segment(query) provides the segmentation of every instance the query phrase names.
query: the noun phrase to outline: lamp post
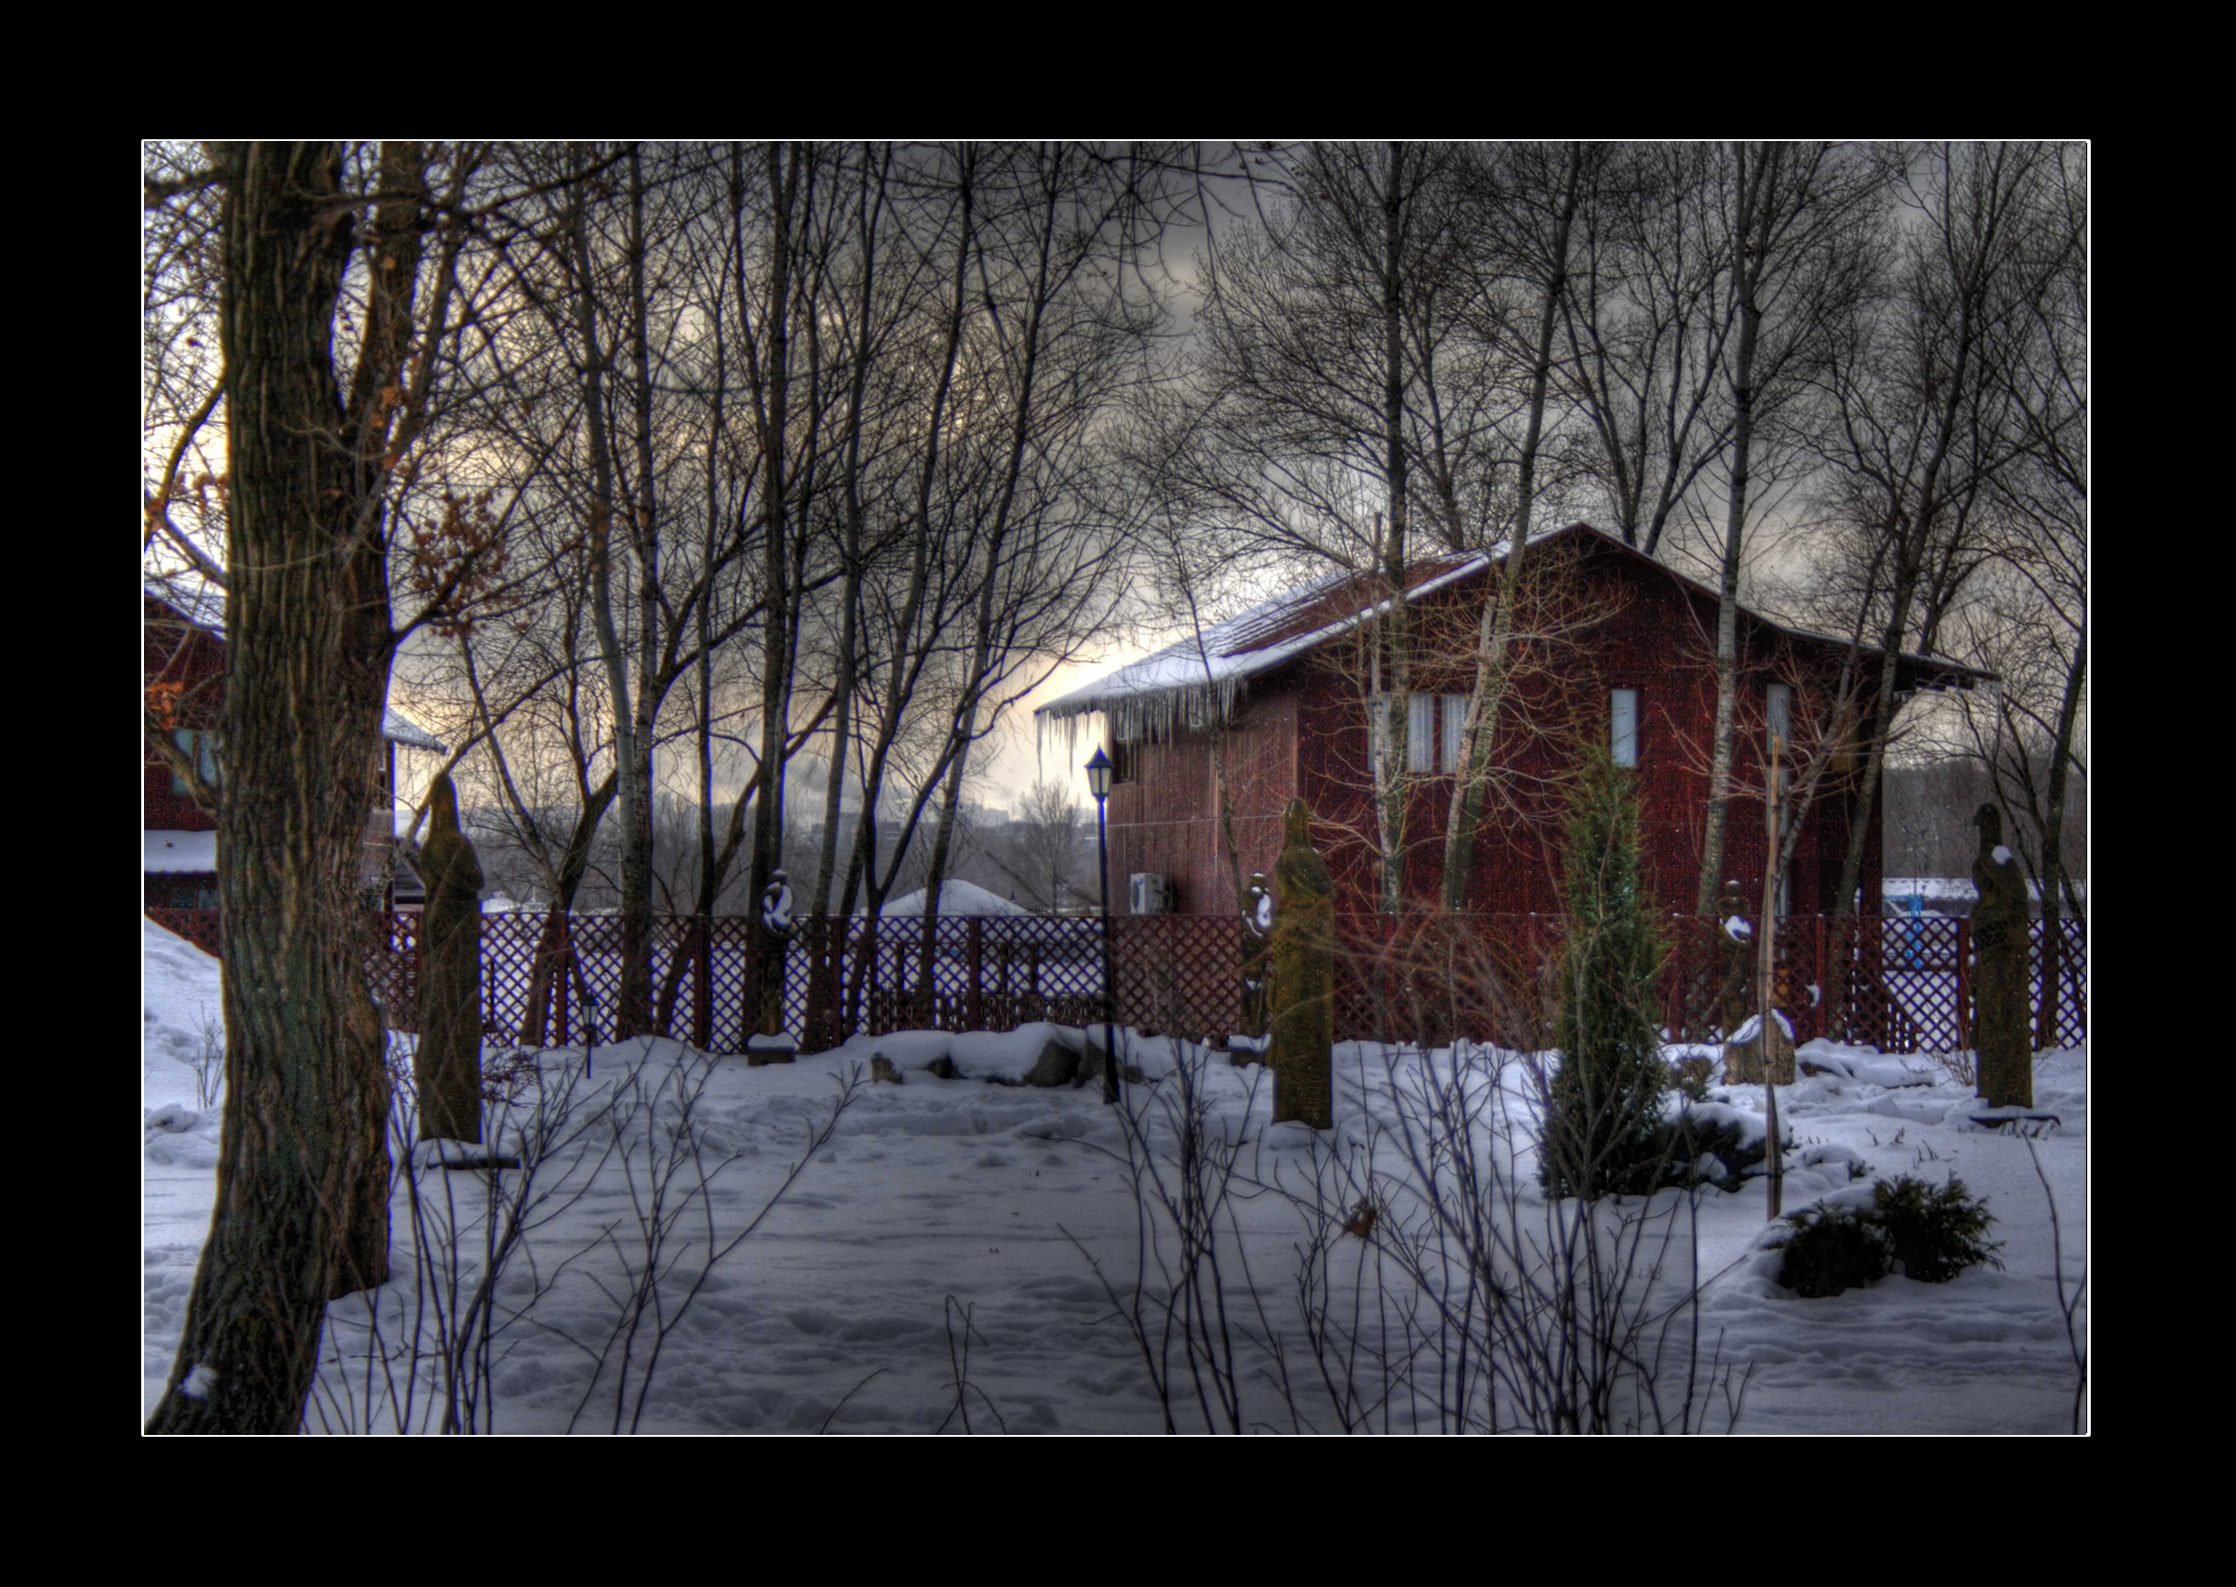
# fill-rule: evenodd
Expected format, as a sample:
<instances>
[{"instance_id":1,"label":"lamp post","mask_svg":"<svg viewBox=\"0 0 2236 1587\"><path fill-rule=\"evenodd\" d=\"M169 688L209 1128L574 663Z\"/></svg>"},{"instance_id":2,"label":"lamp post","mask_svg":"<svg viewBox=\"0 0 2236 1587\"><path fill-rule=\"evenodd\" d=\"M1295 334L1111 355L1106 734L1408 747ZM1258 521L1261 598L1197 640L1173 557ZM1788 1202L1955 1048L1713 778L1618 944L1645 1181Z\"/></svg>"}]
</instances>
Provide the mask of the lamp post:
<instances>
[{"instance_id":1,"label":"lamp post","mask_svg":"<svg viewBox=\"0 0 2236 1587\"><path fill-rule=\"evenodd\" d=\"M1114 985L1112 966L1109 903L1106 802L1112 779L1112 765L1099 745L1085 768L1090 790L1097 802L1098 822L1098 852L1100 875L1103 1003L1105 1018L1105 1079L1106 1101L1116 1103L1119 1094L1118 1068L1115 1053Z\"/></svg>"}]
</instances>

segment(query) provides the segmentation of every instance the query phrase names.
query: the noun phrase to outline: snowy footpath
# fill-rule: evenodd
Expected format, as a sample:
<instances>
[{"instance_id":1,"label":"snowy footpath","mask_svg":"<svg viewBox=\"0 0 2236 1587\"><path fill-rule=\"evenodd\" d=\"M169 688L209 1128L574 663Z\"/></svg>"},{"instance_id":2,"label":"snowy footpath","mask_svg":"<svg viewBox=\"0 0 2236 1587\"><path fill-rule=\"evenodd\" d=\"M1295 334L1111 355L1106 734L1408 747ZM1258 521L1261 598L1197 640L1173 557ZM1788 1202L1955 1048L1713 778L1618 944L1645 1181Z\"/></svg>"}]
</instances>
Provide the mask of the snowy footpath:
<instances>
[{"instance_id":1,"label":"snowy footpath","mask_svg":"<svg viewBox=\"0 0 2236 1587\"><path fill-rule=\"evenodd\" d=\"M1405 1099L1427 1087L1477 1084L1496 1123L1473 1146L1513 1163L1531 1144L1512 1119L1527 1059L1477 1050L1418 1053L1340 1045L1335 1131L1272 1125L1265 1071L1198 1059L1164 1039L1131 1040L1133 1132L1092 1082L1080 1088L1008 1086L1068 1032L1041 1025L1005 1035L900 1034L757 1070L658 1041L541 1052L511 1077L512 1106L492 1109L499 1146L535 1140L535 1100L573 1108L534 1180L526 1224L490 1290L491 1337L469 1356L471 1418L498 1431L1151 1433L1169 1425L1151 1363L1166 1377L1175 1428L1436 1430L1437 1371L1419 1345L1419 1290L1389 1253L1405 1232ZM2041 1170L2056 1201L2067 1295L2086 1264L2086 1049L2041 1056L2035 1110L2058 1118L2034 1143L1973 1125L1971 1093L1934 1062L1812 1043L1802 1057L1816 1072L1781 1090L1787 1212L1882 1177L1958 1178L1988 1202L2003 1269L1975 1268L1942 1285L1894 1277L1823 1300L1780 1291L1765 1238L1767 1184L1653 1197L1669 1228L1695 1234L1700 1295L1678 1338L1746 1376L1682 1423L1749 1433L2067 1432L2077 1383ZM473 1293L504 1215L487 1216L491 1182L517 1200L522 1175L442 1170L422 1154L417 1174L398 1174L390 1284L329 1308L326 1371L305 1420L312 1431L437 1425L442 1370L429 1360L411 1377L408 1341ZM221 1109L195 1064L220 1005L216 962L151 923L145 927L143 1086L144 1409L152 1410L170 1370L212 1205ZM1182 1080L1192 1083L1205 1139L1234 1166L1213 1216L1218 1287L1196 1286L1233 1373L1232 1403L1198 1395L1185 1350L1157 1321L1176 1280L1173 1218L1140 1210L1129 1155L1177 1184L1171 1117ZM1314 1355L1299 1274L1322 1283L1321 1321L1362 1346ZM1368 1183L1349 1233L1298 1199L1318 1179L1337 1216ZM1761 1087L1716 1087L1715 1103L1742 1118L1762 1112ZM1377 1347L1384 1386L1403 1374L1405 1392L1359 1393ZM873 1053L905 1083L871 1083ZM942 1079L923 1066L945 1056L960 1075ZM1127 1314L1151 1324L1150 1360Z\"/></svg>"}]
</instances>

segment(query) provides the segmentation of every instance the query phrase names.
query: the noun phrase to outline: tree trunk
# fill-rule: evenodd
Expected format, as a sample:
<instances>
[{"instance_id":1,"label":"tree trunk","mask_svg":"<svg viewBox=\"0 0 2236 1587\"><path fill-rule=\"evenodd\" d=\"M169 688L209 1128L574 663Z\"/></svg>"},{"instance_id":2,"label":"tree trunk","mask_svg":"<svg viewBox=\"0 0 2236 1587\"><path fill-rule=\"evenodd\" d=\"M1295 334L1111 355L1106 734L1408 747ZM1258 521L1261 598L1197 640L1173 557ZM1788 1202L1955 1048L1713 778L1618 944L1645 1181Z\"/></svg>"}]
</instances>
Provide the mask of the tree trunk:
<instances>
[{"instance_id":1,"label":"tree trunk","mask_svg":"<svg viewBox=\"0 0 2236 1587\"><path fill-rule=\"evenodd\" d=\"M1385 476L1389 510L1389 532L1382 548L1382 573L1389 614L1369 641L1387 654L1388 681L1371 706L1374 716L1376 798L1381 856L1381 906L1384 913L1398 913L1402 903L1407 802L1410 790L1408 739L1411 647L1405 589L1407 542L1407 459L1403 436L1404 386L1402 319L1403 176L1406 146L1390 144L1383 199L1384 235L1383 264Z\"/></svg>"},{"instance_id":2,"label":"tree trunk","mask_svg":"<svg viewBox=\"0 0 2236 1587\"><path fill-rule=\"evenodd\" d=\"M557 876L552 907L548 914L536 958L520 1038L523 1043L541 1046L548 1037L552 995L560 980L559 971L567 953L566 920L587 869L589 849L602 816L613 801L617 786L616 774L610 771L597 790L587 796L578 816Z\"/></svg>"},{"instance_id":3,"label":"tree trunk","mask_svg":"<svg viewBox=\"0 0 2236 1587\"><path fill-rule=\"evenodd\" d=\"M2037 1024L2036 1048L2044 1050L2057 1044L2064 990L2062 926L2065 880L2062 845L2069 768L2086 663L2087 640L2085 627L2078 636L2074 659L2068 673L2049 774L2039 870L2045 951Z\"/></svg>"},{"instance_id":4,"label":"tree trunk","mask_svg":"<svg viewBox=\"0 0 2236 1587\"><path fill-rule=\"evenodd\" d=\"M1558 308L1565 292L1570 233L1581 194L1582 156L1572 145L1566 196L1554 231L1551 271L1545 286L1532 375L1529 417L1519 469L1517 515L1512 540L1498 585L1480 621L1477 666L1448 822L1442 888L1444 906L1453 911L1465 909L1475 846L1482 821L1489 764L1504 696L1513 675L1512 630L1533 519L1535 477L1552 364L1552 345Z\"/></svg>"},{"instance_id":5,"label":"tree trunk","mask_svg":"<svg viewBox=\"0 0 2236 1587\"><path fill-rule=\"evenodd\" d=\"M1754 423L1755 392L1753 371L1761 316L1759 294L1767 242L1756 235L1758 205L1748 172L1746 146L1737 145L1740 252L1733 264L1739 301L1739 333L1732 379L1734 391L1733 462L1719 592L1716 665L1717 688L1708 794L1696 896L1696 914L1711 917L1720 891L1732 791L1739 668L1737 649L1737 587L1743 549L1747 491ZM1768 220L1767 194L1775 187L1780 152L1774 145L1768 153L1763 219Z\"/></svg>"},{"instance_id":6,"label":"tree trunk","mask_svg":"<svg viewBox=\"0 0 2236 1587\"><path fill-rule=\"evenodd\" d=\"M635 378L634 405L637 499L632 505L627 525L638 574L636 682L628 768L624 775L624 825L621 864L621 917L622 959L616 1030L618 1037L657 1033L652 1022L652 766L654 722L666 679L657 679L660 600L651 387L641 151L633 146L629 158L629 278L630 334ZM618 694L616 714L630 707L630 697ZM635 800L625 796L633 786Z\"/></svg>"},{"instance_id":7,"label":"tree trunk","mask_svg":"<svg viewBox=\"0 0 2236 1587\"><path fill-rule=\"evenodd\" d=\"M773 143L764 151L773 231L769 246L770 279L764 317L765 367L756 382L756 415L764 469L762 511L764 603L759 775L750 888L758 899L780 865L784 815L783 774L788 722L791 635L794 618L787 557L790 523L786 469L790 390L789 317L791 307L792 225L805 151L795 148L788 172L782 147ZM765 933L754 932L750 966L751 992L746 1027L755 1033L768 1028L768 1005L782 1006L783 952L771 952Z\"/></svg>"},{"instance_id":8,"label":"tree trunk","mask_svg":"<svg viewBox=\"0 0 2236 1587\"><path fill-rule=\"evenodd\" d=\"M611 552L616 493L611 442L606 422L605 361L597 325L592 252L589 246L585 197L578 193L574 206L577 329L583 341L584 405L592 478L588 555L595 632L610 694L622 843L621 886L622 988L613 1031L618 1038L636 1034L650 1025L649 932L650 750L638 740L627 662L613 617ZM649 680L639 677L639 689L649 688Z\"/></svg>"},{"instance_id":9,"label":"tree trunk","mask_svg":"<svg viewBox=\"0 0 2236 1587\"><path fill-rule=\"evenodd\" d=\"M148 1424L152 1432L294 1432L316 1364L327 1298L386 1278L387 1157L382 1034L372 1021L356 909L364 823L378 784L367 749L378 737L392 639L380 517L386 482L387 419L336 435L363 408L345 409L332 361L334 319L361 212L340 194L344 155L338 145L234 144L217 151L226 187L221 310L229 434L226 762L219 812L227 1086L216 1204L168 1388ZM377 402L407 343L418 257L414 148L387 150L371 248L376 262L358 380Z\"/></svg>"}]
</instances>

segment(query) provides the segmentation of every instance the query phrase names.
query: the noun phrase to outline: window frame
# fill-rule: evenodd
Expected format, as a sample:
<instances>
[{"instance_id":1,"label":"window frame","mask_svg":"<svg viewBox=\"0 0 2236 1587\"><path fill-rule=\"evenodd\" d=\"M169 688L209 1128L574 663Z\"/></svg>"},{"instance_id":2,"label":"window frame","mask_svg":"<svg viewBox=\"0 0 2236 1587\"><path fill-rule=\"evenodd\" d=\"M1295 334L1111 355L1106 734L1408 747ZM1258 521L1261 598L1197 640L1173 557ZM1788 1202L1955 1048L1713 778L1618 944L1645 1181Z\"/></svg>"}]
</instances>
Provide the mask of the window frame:
<instances>
[{"instance_id":1,"label":"window frame","mask_svg":"<svg viewBox=\"0 0 2236 1587\"><path fill-rule=\"evenodd\" d=\"M1608 749L1615 766L1631 769L1639 767L1642 760L1643 690L1633 687L1610 689L1610 726ZM1624 706L1629 708L1626 734Z\"/></svg>"},{"instance_id":2,"label":"window frame","mask_svg":"<svg viewBox=\"0 0 2236 1587\"><path fill-rule=\"evenodd\" d=\"M1766 685L1763 751L1767 760L1771 752L1773 735L1779 741L1778 764L1778 792L1782 799L1791 787L1793 756L1792 714L1793 688L1787 683L1774 681Z\"/></svg>"},{"instance_id":3,"label":"window frame","mask_svg":"<svg viewBox=\"0 0 2236 1587\"><path fill-rule=\"evenodd\" d=\"M174 727L171 733L172 742L196 767L205 783L213 789L219 784L218 736L215 730ZM190 798L193 792L175 767L171 773L171 792L175 797Z\"/></svg>"},{"instance_id":4,"label":"window frame","mask_svg":"<svg viewBox=\"0 0 2236 1587\"><path fill-rule=\"evenodd\" d=\"M1415 775L1435 775L1439 770L1437 762L1439 742L1436 730L1436 714L1437 696L1423 692L1413 692L1408 695L1407 771Z\"/></svg>"}]
</instances>

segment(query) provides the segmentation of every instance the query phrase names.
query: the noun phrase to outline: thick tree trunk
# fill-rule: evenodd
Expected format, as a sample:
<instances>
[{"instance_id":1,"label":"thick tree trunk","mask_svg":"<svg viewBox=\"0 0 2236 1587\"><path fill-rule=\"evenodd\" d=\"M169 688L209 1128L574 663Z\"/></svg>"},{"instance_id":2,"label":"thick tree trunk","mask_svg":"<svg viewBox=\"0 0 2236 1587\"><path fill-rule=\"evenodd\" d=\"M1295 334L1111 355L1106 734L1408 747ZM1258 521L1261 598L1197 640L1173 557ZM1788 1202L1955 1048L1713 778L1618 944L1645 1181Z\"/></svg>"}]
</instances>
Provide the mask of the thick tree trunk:
<instances>
[{"instance_id":1,"label":"thick tree trunk","mask_svg":"<svg viewBox=\"0 0 2236 1587\"><path fill-rule=\"evenodd\" d=\"M148 1426L154 1432L294 1432L317 1360L324 1303L333 1294L386 1279L387 1156L382 1033L371 1019L357 916L364 815L377 789L373 766L391 639L380 509L387 429L381 424L368 457L349 424L331 360L334 316L360 213L341 196L342 151L335 145L228 145L218 152L226 189L221 313L229 426L226 760L219 812L227 1088L216 1204L169 1385ZM373 370L399 367L418 256L414 203L399 198L376 215L376 290L360 356ZM384 161L384 179L410 180L412 149Z\"/></svg>"}]
</instances>

